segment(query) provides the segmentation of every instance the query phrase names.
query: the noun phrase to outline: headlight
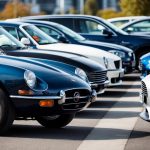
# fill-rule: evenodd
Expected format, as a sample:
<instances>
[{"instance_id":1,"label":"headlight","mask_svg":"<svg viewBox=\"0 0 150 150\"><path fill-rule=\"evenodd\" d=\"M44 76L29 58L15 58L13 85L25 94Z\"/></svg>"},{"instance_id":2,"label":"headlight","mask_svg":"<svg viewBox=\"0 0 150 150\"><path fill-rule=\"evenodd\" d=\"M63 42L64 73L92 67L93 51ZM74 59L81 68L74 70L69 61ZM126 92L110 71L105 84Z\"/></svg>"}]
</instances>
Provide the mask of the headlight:
<instances>
[{"instance_id":1,"label":"headlight","mask_svg":"<svg viewBox=\"0 0 150 150\"><path fill-rule=\"evenodd\" d=\"M108 61L106 57L103 57L104 63L106 68L108 68Z\"/></svg>"},{"instance_id":2,"label":"headlight","mask_svg":"<svg viewBox=\"0 0 150 150\"><path fill-rule=\"evenodd\" d=\"M24 74L24 78L27 84L30 88L34 88L36 84L36 76L32 71L28 70L26 70Z\"/></svg>"},{"instance_id":3,"label":"headlight","mask_svg":"<svg viewBox=\"0 0 150 150\"><path fill-rule=\"evenodd\" d=\"M80 69L81 68L76 68L75 71L76 76L77 75L84 80L87 81L87 76L84 70Z\"/></svg>"},{"instance_id":4,"label":"headlight","mask_svg":"<svg viewBox=\"0 0 150 150\"><path fill-rule=\"evenodd\" d=\"M125 53L120 51L114 50L110 50L109 52L114 54L122 58L125 58Z\"/></svg>"}]
</instances>

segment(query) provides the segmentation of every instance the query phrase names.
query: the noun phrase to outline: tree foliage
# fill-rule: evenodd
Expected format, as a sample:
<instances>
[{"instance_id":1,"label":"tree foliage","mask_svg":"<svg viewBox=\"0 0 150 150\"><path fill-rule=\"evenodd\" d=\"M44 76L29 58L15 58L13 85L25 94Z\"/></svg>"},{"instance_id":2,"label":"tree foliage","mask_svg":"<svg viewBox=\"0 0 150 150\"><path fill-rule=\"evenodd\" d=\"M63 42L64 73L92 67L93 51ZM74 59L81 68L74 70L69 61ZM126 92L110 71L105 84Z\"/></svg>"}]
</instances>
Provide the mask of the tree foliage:
<instances>
[{"instance_id":1,"label":"tree foliage","mask_svg":"<svg viewBox=\"0 0 150 150\"><path fill-rule=\"evenodd\" d=\"M127 16L135 16L146 15L150 15L150 0L121 0L120 3L121 9L123 13Z\"/></svg>"},{"instance_id":2,"label":"tree foliage","mask_svg":"<svg viewBox=\"0 0 150 150\"><path fill-rule=\"evenodd\" d=\"M29 5L25 5L24 3L17 1L13 2L15 1L11 2L8 2L5 6L3 10L3 11L0 12L0 19L17 18L16 17L26 16L30 15L30 7Z\"/></svg>"},{"instance_id":3,"label":"tree foliage","mask_svg":"<svg viewBox=\"0 0 150 150\"><path fill-rule=\"evenodd\" d=\"M106 9L104 10L100 10L97 12L97 16L107 19L112 18L125 16L126 15L122 12L118 12L112 9Z\"/></svg>"},{"instance_id":4,"label":"tree foliage","mask_svg":"<svg viewBox=\"0 0 150 150\"><path fill-rule=\"evenodd\" d=\"M97 0L86 0L85 3L84 9L84 13L90 15L96 15L98 10L98 7Z\"/></svg>"}]
</instances>

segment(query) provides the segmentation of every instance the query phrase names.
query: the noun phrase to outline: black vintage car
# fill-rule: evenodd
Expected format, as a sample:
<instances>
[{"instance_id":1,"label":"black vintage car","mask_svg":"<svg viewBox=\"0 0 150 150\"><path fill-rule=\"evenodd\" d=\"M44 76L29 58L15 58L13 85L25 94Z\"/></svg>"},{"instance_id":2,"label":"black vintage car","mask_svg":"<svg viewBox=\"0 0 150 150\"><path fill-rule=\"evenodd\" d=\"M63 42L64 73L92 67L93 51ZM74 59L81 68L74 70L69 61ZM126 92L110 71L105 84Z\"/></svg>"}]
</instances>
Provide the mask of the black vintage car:
<instances>
[{"instance_id":1,"label":"black vintage car","mask_svg":"<svg viewBox=\"0 0 150 150\"><path fill-rule=\"evenodd\" d=\"M55 60L55 62L51 61L51 65L53 65L53 66L64 70L69 72L70 73L75 74L84 80L86 80L88 79L91 85L92 89L94 89L99 93L103 93L106 85L108 84L108 80L106 74L107 74L107 70L98 63L87 58L81 55L77 55L69 53L55 51L43 50L32 49L25 47L22 43L17 40L4 30L5 29L0 28L0 48L3 49L6 54L16 56L20 56L38 58L47 59L51 60ZM76 68L72 73L70 68L67 70L67 69L66 65L68 64L75 67ZM58 62L62 62L65 63L65 66L62 65L63 64ZM45 62L48 60L44 60Z\"/></svg>"},{"instance_id":2,"label":"black vintage car","mask_svg":"<svg viewBox=\"0 0 150 150\"><path fill-rule=\"evenodd\" d=\"M81 110L89 105L95 98L97 92L92 91L88 83L77 77L69 74L57 68L55 68L47 61L45 64L42 60L34 60L27 58L19 58L11 56L7 56L2 54L0 56L0 134L2 134L10 128L15 118L16 119L35 119L42 125L46 127L52 127L54 128L66 126L74 117L75 113Z\"/></svg>"}]
</instances>

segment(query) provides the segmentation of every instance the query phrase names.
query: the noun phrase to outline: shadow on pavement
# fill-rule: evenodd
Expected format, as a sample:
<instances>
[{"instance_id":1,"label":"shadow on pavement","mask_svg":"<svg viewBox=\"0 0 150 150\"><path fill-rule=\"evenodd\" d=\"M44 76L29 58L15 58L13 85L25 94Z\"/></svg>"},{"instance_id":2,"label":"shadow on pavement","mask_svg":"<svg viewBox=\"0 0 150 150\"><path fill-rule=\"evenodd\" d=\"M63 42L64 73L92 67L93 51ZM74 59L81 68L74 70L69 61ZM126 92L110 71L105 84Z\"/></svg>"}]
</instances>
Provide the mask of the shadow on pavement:
<instances>
[{"instance_id":1,"label":"shadow on pavement","mask_svg":"<svg viewBox=\"0 0 150 150\"><path fill-rule=\"evenodd\" d=\"M10 130L8 135L5 137L10 136L8 137L26 138L31 138L46 139L71 140L83 140L87 135L86 133L92 129L93 128L87 127L81 127L73 126L69 126L65 128L59 129L47 129L40 126L19 125L18 125L14 125L12 129ZM105 140L122 139L127 139L131 131L129 130L122 129L106 128L95 128L94 132L97 134L86 140ZM146 136L150 136L150 132L140 131L134 131L134 136L130 137L131 138L141 138Z\"/></svg>"},{"instance_id":2,"label":"shadow on pavement","mask_svg":"<svg viewBox=\"0 0 150 150\"><path fill-rule=\"evenodd\" d=\"M137 107L141 107L142 105L138 100L137 102L131 101L120 101L122 102L107 100L108 101L104 100L97 100L97 101L90 105L89 108L111 108L113 106L115 108L130 108L134 107L132 108ZM118 104L114 106L115 103L116 103Z\"/></svg>"},{"instance_id":3,"label":"shadow on pavement","mask_svg":"<svg viewBox=\"0 0 150 150\"><path fill-rule=\"evenodd\" d=\"M102 119L107 112L108 111L96 110L86 110L82 112L77 114L76 117L76 118L89 119ZM140 112L124 111L109 111L110 114L111 112L111 116L105 116L105 119L118 119L125 118L138 117L138 116Z\"/></svg>"},{"instance_id":4,"label":"shadow on pavement","mask_svg":"<svg viewBox=\"0 0 150 150\"><path fill-rule=\"evenodd\" d=\"M103 96L108 97L109 97L113 98L111 97L115 98L114 97L118 98L123 96L124 97L138 97L139 96L139 92L132 92L128 91L126 95L126 92L124 91L106 91L103 95L102 93L102 98Z\"/></svg>"}]
</instances>

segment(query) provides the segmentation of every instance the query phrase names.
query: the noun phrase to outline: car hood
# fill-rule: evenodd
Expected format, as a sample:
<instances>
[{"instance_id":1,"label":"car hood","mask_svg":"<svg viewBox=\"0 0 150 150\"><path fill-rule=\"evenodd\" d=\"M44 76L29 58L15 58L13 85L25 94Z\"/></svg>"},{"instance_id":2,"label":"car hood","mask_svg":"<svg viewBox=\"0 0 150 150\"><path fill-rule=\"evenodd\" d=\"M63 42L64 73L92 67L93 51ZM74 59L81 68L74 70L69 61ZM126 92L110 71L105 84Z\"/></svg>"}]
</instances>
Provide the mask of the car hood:
<instances>
[{"instance_id":1,"label":"car hood","mask_svg":"<svg viewBox=\"0 0 150 150\"><path fill-rule=\"evenodd\" d=\"M109 58L115 60L120 60L120 57L117 56L108 52L104 51L100 49L95 48L87 46L83 46L74 44L67 44L61 43L57 43L55 44L39 45L36 47L40 49L52 50L56 50L60 51L69 52L77 54L79 54L89 57L89 56L94 57L104 57Z\"/></svg>"},{"instance_id":2,"label":"car hood","mask_svg":"<svg viewBox=\"0 0 150 150\"><path fill-rule=\"evenodd\" d=\"M134 52L132 50L126 47L119 45L108 43L96 41L86 40L82 40L84 41L80 41L80 43L85 44L89 46L96 46L96 47L101 49L104 50L102 49L107 50L109 51L110 50L117 50L125 52L129 53L127 52Z\"/></svg>"},{"instance_id":3,"label":"car hood","mask_svg":"<svg viewBox=\"0 0 150 150\"><path fill-rule=\"evenodd\" d=\"M89 85L84 81L77 77L69 74L59 69L53 67L49 65L45 64L41 61L42 62L35 60L32 59L19 57L19 58L11 56L7 56L3 55L4 56L0 56L0 64L2 64L24 69L27 70L33 71L36 75L39 78L45 81L48 85L50 90L56 91L59 89L66 90L74 88L85 88L90 89Z\"/></svg>"},{"instance_id":4,"label":"car hood","mask_svg":"<svg viewBox=\"0 0 150 150\"><path fill-rule=\"evenodd\" d=\"M20 54L24 53L29 54L25 56L31 57L29 56L33 57L32 54L33 52L36 56L40 56L37 58L41 58L48 59L50 61L52 60L62 62L67 64L71 64L69 65L80 68L87 72L103 71L107 69L103 67L103 66L96 62L88 58L83 56L84 55L79 55L72 53L57 51L44 50L34 49L26 49L22 50L17 50L13 51L16 53L17 51L17 55L23 56Z\"/></svg>"}]
</instances>

